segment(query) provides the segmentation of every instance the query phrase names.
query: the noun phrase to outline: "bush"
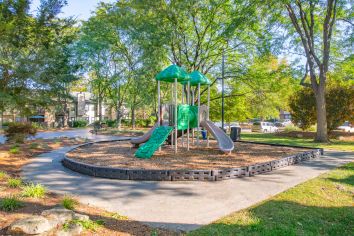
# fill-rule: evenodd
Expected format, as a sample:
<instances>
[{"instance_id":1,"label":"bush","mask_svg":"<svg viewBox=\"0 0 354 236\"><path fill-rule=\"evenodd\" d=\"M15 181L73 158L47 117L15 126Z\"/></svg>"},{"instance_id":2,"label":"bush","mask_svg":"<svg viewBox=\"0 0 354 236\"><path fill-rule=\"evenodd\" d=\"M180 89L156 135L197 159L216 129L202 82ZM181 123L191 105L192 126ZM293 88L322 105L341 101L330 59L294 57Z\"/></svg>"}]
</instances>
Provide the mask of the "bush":
<instances>
[{"instance_id":1,"label":"bush","mask_svg":"<svg viewBox=\"0 0 354 236\"><path fill-rule=\"evenodd\" d=\"M85 120L75 120L77 121L72 121L71 123L71 127L78 128L86 127L88 124L89 123Z\"/></svg>"},{"instance_id":2,"label":"bush","mask_svg":"<svg viewBox=\"0 0 354 236\"><path fill-rule=\"evenodd\" d=\"M64 197L61 202L62 206L65 208L69 210L73 210L78 203L77 200L76 200L73 198L69 196L64 196Z\"/></svg>"},{"instance_id":3,"label":"bush","mask_svg":"<svg viewBox=\"0 0 354 236\"><path fill-rule=\"evenodd\" d=\"M17 197L15 196L4 197L0 202L0 209L4 211L13 211L23 206L23 203L19 201Z\"/></svg>"},{"instance_id":4,"label":"bush","mask_svg":"<svg viewBox=\"0 0 354 236\"><path fill-rule=\"evenodd\" d=\"M39 198L43 198L44 197L46 193L46 188L43 186L44 185L31 183L23 187L22 196L25 197Z\"/></svg>"},{"instance_id":5,"label":"bush","mask_svg":"<svg viewBox=\"0 0 354 236\"><path fill-rule=\"evenodd\" d=\"M33 136L37 133L37 129L34 127L33 127L31 123L23 123L14 122L10 123L5 131L5 135L10 142L23 143L26 137L27 138L29 136Z\"/></svg>"},{"instance_id":6,"label":"bush","mask_svg":"<svg viewBox=\"0 0 354 236\"><path fill-rule=\"evenodd\" d=\"M300 128L291 124L292 125L289 125L285 126L284 131L286 132L299 131L300 129Z\"/></svg>"},{"instance_id":7,"label":"bush","mask_svg":"<svg viewBox=\"0 0 354 236\"><path fill-rule=\"evenodd\" d=\"M147 120L146 118L146 122L147 126L152 126L156 123L157 119L156 116L150 116Z\"/></svg>"},{"instance_id":8,"label":"bush","mask_svg":"<svg viewBox=\"0 0 354 236\"><path fill-rule=\"evenodd\" d=\"M110 128L117 127L117 120L105 120L105 122L107 126L108 127L112 127Z\"/></svg>"},{"instance_id":9,"label":"bush","mask_svg":"<svg viewBox=\"0 0 354 236\"><path fill-rule=\"evenodd\" d=\"M334 130L340 125L346 121L354 122L354 103L353 105L354 97L354 90L350 87L344 87L335 86L327 88L326 97L327 125L328 131ZM311 126L316 124L317 119L316 114L316 105L314 93L311 89L306 88L300 90L291 97L289 105L291 110L290 112L292 116L293 121L298 124L300 128L304 130L308 130Z\"/></svg>"},{"instance_id":10,"label":"bush","mask_svg":"<svg viewBox=\"0 0 354 236\"><path fill-rule=\"evenodd\" d=\"M8 186L11 188L15 188L20 187L23 183L21 179L19 178L9 178L7 182Z\"/></svg>"}]
</instances>

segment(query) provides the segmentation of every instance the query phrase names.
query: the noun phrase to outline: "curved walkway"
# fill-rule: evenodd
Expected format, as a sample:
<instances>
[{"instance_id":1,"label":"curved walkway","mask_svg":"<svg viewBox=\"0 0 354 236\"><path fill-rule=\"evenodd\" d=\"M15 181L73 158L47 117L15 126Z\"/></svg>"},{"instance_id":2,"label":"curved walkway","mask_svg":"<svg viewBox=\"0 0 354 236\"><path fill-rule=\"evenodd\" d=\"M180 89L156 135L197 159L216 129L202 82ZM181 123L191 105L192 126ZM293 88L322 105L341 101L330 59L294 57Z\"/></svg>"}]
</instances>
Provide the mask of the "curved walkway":
<instances>
[{"instance_id":1,"label":"curved walkway","mask_svg":"<svg viewBox=\"0 0 354 236\"><path fill-rule=\"evenodd\" d=\"M73 147L66 147L41 155L34 159L32 163L22 168L25 180L42 183L52 191L70 194L77 196L81 202L103 208L112 212L118 212L131 218L153 226L186 231L192 230L209 223L223 216L255 204L296 185L323 173L338 166L354 160L354 153L348 152L326 152L322 158L304 162L299 165L285 167L276 171L249 178L243 178L217 182L167 182L116 180L96 178L79 174L63 167L60 162L64 154Z\"/></svg>"}]
</instances>

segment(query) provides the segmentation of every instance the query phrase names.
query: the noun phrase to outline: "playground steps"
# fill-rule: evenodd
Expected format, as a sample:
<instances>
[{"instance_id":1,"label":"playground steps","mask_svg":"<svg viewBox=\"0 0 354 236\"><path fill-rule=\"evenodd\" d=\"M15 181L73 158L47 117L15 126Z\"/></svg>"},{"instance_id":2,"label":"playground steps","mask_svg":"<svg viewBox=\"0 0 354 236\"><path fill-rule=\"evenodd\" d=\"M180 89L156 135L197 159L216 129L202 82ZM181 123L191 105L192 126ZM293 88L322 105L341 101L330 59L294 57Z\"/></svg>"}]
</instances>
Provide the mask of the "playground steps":
<instances>
[{"instance_id":1,"label":"playground steps","mask_svg":"<svg viewBox=\"0 0 354 236\"><path fill-rule=\"evenodd\" d=\"M150 139L137 150L134 155L138 158L143 158L147 159L151 158L156 150L162 145L169 135L173 129L173 127L167 126L160 126L155 129L150 137Z\"/></svg>"}]
</instances>

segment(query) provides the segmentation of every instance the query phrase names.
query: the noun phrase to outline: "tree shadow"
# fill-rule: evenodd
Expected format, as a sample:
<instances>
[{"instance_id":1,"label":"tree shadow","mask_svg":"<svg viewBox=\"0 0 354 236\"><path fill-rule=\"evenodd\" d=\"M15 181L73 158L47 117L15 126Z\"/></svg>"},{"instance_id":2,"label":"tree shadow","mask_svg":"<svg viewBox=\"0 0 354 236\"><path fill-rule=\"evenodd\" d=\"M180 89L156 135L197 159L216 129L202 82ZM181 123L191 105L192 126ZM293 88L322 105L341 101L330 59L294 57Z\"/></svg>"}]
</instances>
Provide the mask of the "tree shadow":
<instances>
[{"instance_id":1,"label":"tree shadow","mask_svg":"<svg viewBox=\"0 0 354 236\"><path fill-rule=\"evenodd\" d=\"M309 206L289 201L280 201L272 200L266 202L247 211L242 211L232 214L226 218L191 232L189 235L262 235L348 235L352 235L352 227L354 220L354 207L349 206L337 207L327 207Z\"/></svg>"}]
</instances>

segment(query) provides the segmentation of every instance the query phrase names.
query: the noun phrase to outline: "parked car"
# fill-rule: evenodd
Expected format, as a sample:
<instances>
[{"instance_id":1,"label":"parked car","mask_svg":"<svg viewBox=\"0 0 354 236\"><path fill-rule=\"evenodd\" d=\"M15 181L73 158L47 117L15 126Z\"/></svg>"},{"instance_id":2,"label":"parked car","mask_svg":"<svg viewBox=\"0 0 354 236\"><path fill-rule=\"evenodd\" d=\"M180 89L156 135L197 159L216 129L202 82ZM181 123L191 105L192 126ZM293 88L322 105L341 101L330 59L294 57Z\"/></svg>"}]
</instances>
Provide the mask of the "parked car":
<instances>
[{"instance_id":1,"label":"parked car","mask_svg":"<svg viewBox=\"0 0 354 236\"><path fill-rule=\"evenodd\" d=\"M345 122L345 123L337 128L337 129L342 130L345 132L354 132L354 127L351 126L349 122Z\"/></svg>"},{"instance_id":2,"label":"parked car","mask_svg":"<svg viewBox=\"0 0 354 236\"><path fill-rule=\"evenodd\" d=\"M252 126L252 132L258 132L267 133L271 133L278 132L279 131L278 127L276 127L273 123L269 122L254 122Z\"/></svg>"}]
</instances>

